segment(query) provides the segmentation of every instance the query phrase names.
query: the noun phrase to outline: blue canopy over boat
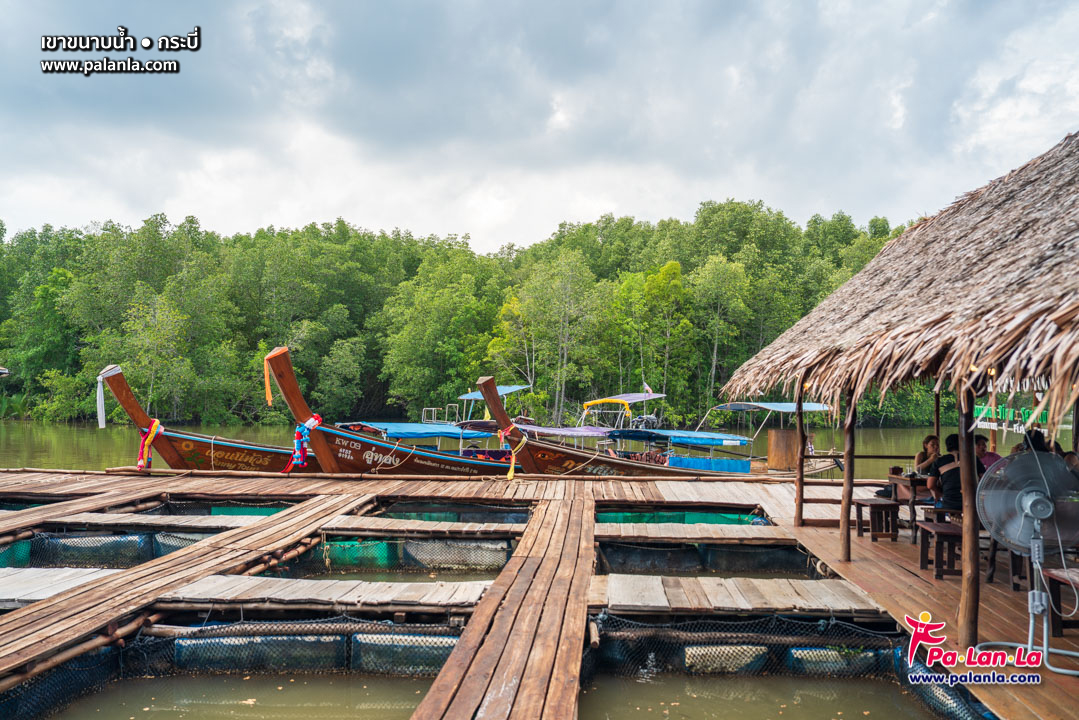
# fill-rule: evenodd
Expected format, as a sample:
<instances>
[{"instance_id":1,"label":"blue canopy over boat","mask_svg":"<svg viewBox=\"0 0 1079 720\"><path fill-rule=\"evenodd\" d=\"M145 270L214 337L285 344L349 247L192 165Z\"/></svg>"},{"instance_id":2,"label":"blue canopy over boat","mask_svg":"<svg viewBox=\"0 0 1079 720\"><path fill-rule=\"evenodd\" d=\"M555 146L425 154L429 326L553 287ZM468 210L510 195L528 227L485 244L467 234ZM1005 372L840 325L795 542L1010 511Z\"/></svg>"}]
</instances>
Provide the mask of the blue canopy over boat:
<instances>
[{"instance_id":1,"label":"blue canopy over boat","mask_svg":"<svg viewBox=\"0 0 1079 720\"><path fill-rule=\"evenodd\" d=\"M531 387L528 385L498 385L497 389L499 397L503 397L507 395ZM483 400L481 392L477 390L462 395L457 398L460 400Z\"/></svg>"},{"instance_id":2,"label":"blue canopy over boat","mask_svg":"<svg viewBox=\"0 0 1079 720\"><path fill-rule=\"evenodd\" d=\"M664 441L674 444L685 446L714 447L721 446L740 446L749 444L751 439L738 435L698 431L630 428L628 429L612 430L608 434L611 438L646 441Z\"/></svg>"},{"instance_id":3,"label":"blue canopy over boat","mask_svg":"<svg viewBox=\"0 0 1079 720\"><path fill-rule=\"evenodd\" d=\"M395 422L365 422L362 424L378 429L388 438L397 439L433 438L438 437L457 439L481 439L491 437L490 433L466 429L450 424ZM343 426L351 423L342 423Z\"/></svg>"},{"instance_id":4,"label":"blue canopy over boat","mask_svg":"<svg viewBox=\"0 0 1079 720\"><path fill-rule=\"evenodd\" d=\"M766 410L771 412L788 413L796 412L796 403L788 402L731 402L714 406L711 410L743 412L744 411ZM831 410L828 405L820 403L803 402L803 412L825 411Z\"/></svg>"}]
</instances>

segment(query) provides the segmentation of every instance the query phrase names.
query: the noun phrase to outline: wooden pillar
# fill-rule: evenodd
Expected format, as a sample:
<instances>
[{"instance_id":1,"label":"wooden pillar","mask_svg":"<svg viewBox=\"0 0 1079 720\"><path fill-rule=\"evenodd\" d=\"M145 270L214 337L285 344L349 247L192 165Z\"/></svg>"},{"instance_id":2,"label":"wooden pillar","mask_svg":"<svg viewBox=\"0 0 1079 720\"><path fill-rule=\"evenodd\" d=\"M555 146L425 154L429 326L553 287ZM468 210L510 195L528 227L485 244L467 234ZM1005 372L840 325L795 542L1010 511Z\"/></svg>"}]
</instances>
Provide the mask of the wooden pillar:
<instances>
[{"instance_id":1,"label":"wooden pillar","mask_svg":"<svg viewBox=\"0 0 1079 720\"><path fill-rule=\"evenodd\" d=\"M943 439L941 436L941 423L940 419L941 415L940 408L940 391L934 391L934 433L937 437L943 450Z\"/></svg>"},{"instance_id":2,"label":"wooden pillar","mask_svg":"<svg viewBox=\"0 0 1079 720\"><path fill-rule=\"evenodd\" d=\"M977 514L976 497L978 479L974 446L974 393L964 389L957 397L957 406L959 413L959 460L960 464L963 514L962 539L962 566L961 593L959 607L959 647L972 647L978 644L978 613L980 597L980 567L979 536L980 522Z\"/></svg>"},{"instance_id":3,"label":"wooden pillar","mask_svg":"<svg viewBox=\"0 0 1079 720\"><path fill-rule=\"evenodd\" d=\"M855 442L856 405L853 388L849 388L846 394L847 411L844 426L844 480L842 494L840 524L841 551L840 556L841 561L848 562L851 554L850 517L853 493Z\"/></svg>"},{"instance_id":4,"label":"wooden pillar","mask_svg":"<svg viewBox=\"0 0 1079 720\"><path fill-rule=\"evenodd\" d=\"M1079 453L1079 400L1077 400L1073 406L1072 440L1072 451Z\"/></svg>"},{"instance_id":5,"label":"wooden pillar","mask_svg":"<svg viewBox=\"0 0 1079 720\"><path fill-rule=\"evenodd\" d=\"M797 461L795 473L795 505L794 526L803 526L804 478L804 467L807 438L804 425L803 403L804 387L804 377L799 380L795 398L796 406L795 414L797 439Z\"/></svg>"}]
</instances>

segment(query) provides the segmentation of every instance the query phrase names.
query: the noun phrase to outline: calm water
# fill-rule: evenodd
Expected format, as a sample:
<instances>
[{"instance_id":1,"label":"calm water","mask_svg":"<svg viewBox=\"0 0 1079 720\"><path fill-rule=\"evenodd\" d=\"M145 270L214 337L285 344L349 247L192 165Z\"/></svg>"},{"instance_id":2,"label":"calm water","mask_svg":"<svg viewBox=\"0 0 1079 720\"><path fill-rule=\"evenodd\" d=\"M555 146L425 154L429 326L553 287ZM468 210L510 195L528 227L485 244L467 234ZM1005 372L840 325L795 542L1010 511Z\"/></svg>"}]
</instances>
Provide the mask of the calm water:
<instances>
[{"instance_id":1,"label":"calm water","mask_svg":"<svg viewBox=\"0 0 1079 720\"><path fill-rule=\"evenodd\" d=\"M288 720L301 716L310 720L391 720L410 717L432 680L361 676L313 675L251 676L229 675L125 680L108 686L105 690L75 702L55 717L59 720L148 720L160 719L209 720L229 719ZM641 682L629 678L599 675L581 694L579 720L619 720L637 718L669 718L691 720L742 720L895 719L925 720L934 717L895 683L879 680L827 680L769 676L748 678L728 677L663 677Z\"/></svg>"},{"instance_id":2,"label":"calm water","mask_svg":"<svg viewBox=\"0 0 1079 720\"><path fill-rule=\"evenodd\" d=\"M626 720L636 718L664 718L692 720L818 720L831 718L837 720L871 719L891 720L899 718L924 720L935 717L895 683L882 680L839 680L774 676L746 677L699 677L665 676L643 681L617 676L597 675L594 682L581 693L579 719L584 720Z\"/></svg>"},{"instance_id":3,"label":"calm water","mask_svg":"<svg viewBox=\"0 0 1079 720\"><path fill-rule=\"evenodd\" d=\"M126 680L111 684L101 692L82 698L54 717L60 720L147 720L151 719L188 720L291 720L300 717L310 720L408 720L432 682L430 678L414 679L345 675L290 675L274 676L208 675Z\"/></svg>"},{"instance_id":4,"label":"calm water","mask_svg":"<svg viewBox=\"0 0 1079 720\"><path fill-rule=\"evenodd\" d=\"M134 465L139 441L137 433L129 426L110 425L101 431L94 425L64 424L48 424L9 420L0 422L0 467L24 467L101 470L110 467ZM856 439L858 452L869 454L899 454L912 456L921 448L921 441L932 428L887 429L861 428ZM281 446L291 445L293 427L235 426L194 426L187 429L197 432ZM905 465L905 460L859 460L856 465L856 478L882 478L891 465ZM842 433L834 429L814 429L814 443L818 452L842 451ZM761 431L753 446L755 454L763 455L767 453L766 429ZM1019 439L1013 432L1001 441L1001 454ZM1070 445L1070 431L1064 431L1060 440L1065 446ZM838 478L842 475L834 470L820 476ZM956 430L945 426L942 430L945 435ZM732 428L731 432L746 432L742 429Z\"/></svg>"}]
</instances>

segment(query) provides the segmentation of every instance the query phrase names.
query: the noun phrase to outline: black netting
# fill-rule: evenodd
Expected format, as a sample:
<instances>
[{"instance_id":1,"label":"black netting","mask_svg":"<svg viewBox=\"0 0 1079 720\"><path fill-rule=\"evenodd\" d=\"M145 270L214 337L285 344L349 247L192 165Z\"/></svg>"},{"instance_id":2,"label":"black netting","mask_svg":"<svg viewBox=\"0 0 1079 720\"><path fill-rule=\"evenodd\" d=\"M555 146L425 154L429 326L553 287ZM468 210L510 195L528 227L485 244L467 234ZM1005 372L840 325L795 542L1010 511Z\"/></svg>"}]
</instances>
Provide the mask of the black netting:
<instances>
[{"instance_id":1,"label":"black netting","mask_svg":"<svg viewBox=\"0 0 1079 720\"><path fill-rule=\"evenodd\" d=\"M649 624L609 615L597 617L601 640L597 660L598 670L626 675L645 676L662 673L679 672L695 674L782 674L863 677L894 674L893 651L902 641L896 633L878 633L838 620L804 621L775 616L745 621L696 620L670 624Z\"/></svg>"},{"instance_id":2,"label":"black netting","mask_svg":"<svg viewBox=\"0 0 1079 720\"><path fill-rule=\"evenodd\" d=\"M646 679L664 674L743 676L775 675L808 676L826 678L881 678L899 681L930 710L943 717L972 720L986 715L965 689L943 685L910 685L907 674L926 670L919 662L913 670L906 665L906 635L894 632L879 632L835 619L811 621L775 616L743 621L697 620L665 624L645 623L603 613L595 618L600 632L600 648L585 654L581 677L586 684L596 671Z\"/></svg>"},{"instance_id":3,"label":"black netting","mask_svg":"<svg viewBox=\"0 0 1079 720\"><path fill-rule=\"evenodd\" d=\"M713 574L748 577L819 578L811 556L795 546L739 545L713 545L697 543L641 543L601 541L599 545L599 561L609 573L682 575L696 575Z\"/></svg>"},{"instance_id":4,"label":"black netting","mask_svg":"<svg viewBox=\"0 0 1079 720\"><path fill-rule=\"evenodd\" d=\"M290 507L296 503L284 501L265 501L261 502L242 500L215 500L211 503L204 501L180 501L170 499L162 505L147 511L147 514L185 515L269 515Z\"/></svg>"},{"instance_id":5,"label":"black netting","mask_svg":"<svg viewBox=\"0 0 1079 720\"><path fill-rule=\"evenodd\" d=\"M483 573L493 576L504 566L512 554L515 542L511 540L463 539L346 538L342 537L329 537L312 550L281 566L274 573L286 577L301 578L337 574L362 574L366 572L429 573L433 571Z\"/></svg>"},{"instance_id":6,"label":"black netting","mask_svg":"<svg viewBox=\"0 0 1079 720\"><path fill-rule=\"evenodd\" d=\"M440 503L401 501L390 505L376 515L380 517L441 522L490 523L500 523L523 524L528 523L529 507L505 505L496 505L473 503Z\"/></svg>"},{"instance_id":7,"label":"black netting","mask_svg":"<svg viewBox=\"0 0 1079 720\"><path fill-rule=\"evenodd\" d=\"M26 567L129 568L167 554L210 536L212 533L147 532L141 533L119 533L83 531L62 533L41 532L28 539L13 543L0 549L0 567Z\"/></svg>"},{"instance_id":8,"label":"black netting","mask_svg":"<svg viewBox=\"0 0 1079 720\"><path fill-rule=\"evenodd\" d=\"M112 648L86 654L0 694L0 718L7 720L30 720L47 715L72 700L117 679L184 674L231 673L349 673L411 677L433 677L440 670L455 645L462 628L439 625L401 624L367 621L344 615L329 619L271 622L245 622L204 626L196 629L180 629L181 637L137 637L122 649Z\"/></svg>"}]
</instances>

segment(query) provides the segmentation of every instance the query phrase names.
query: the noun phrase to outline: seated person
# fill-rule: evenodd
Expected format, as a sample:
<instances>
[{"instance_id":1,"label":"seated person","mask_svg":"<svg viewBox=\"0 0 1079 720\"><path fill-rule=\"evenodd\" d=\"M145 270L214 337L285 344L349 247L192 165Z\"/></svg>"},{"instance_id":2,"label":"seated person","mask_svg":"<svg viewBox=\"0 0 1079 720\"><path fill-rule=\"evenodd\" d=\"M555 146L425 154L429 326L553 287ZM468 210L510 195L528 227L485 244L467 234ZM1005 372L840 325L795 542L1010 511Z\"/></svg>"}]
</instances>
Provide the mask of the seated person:
<instances>
[{"instance_id":1,"label":"seated person","mask_svg":"<svg viewBox=\"0 0 1079 720\"><path fill-rule=\"evenodd\" d=\"M922 450L914 458L915 472L919 474L925 474L933 464L940 456L940 442L938 436L930 434L923 439Z\"/></svg>"},{"instance_id":2,"label":"seated person","mask_svg":"<svg viewBox=\"0 0 1079 720\"><path fill-rule=\"evenodd\" d=\"M946 438L945 447L948 453L937 459L929 470L928 487L937 501L935 507L943 509L957 510L962 509L961 475L959 457L959 435L953 433ZM976 480L984 474L985 468L981 461L975 458L976 472Z\"/></svg>"},{"instance_id":3,"label":"seated person","mask_svg":"<svg viewBox=\"0 0 1079 720\"><path fill-rule=\"evenodd\" d=\"M939 437L931 434L923 438L922 449L914 458L914 469L917 474L922 475L926 474L931 466L940 457ZM903 502L909 501L911 493L911 488L903 485L896 485L896 500ZM922 491L915 499L919 501L933 501L932 497L927 491Z\"/></svg>"},{"instance_id":4,"label":"seated person","mask_svg":"<svg viewBox=\"0 0 1079 720\"><path fill-rule=\"evenodd\" d=\"M985 468L989 468L1001 459L1000 455L994 452L988 451L988 439L982 435L975 435L975 453L977 457L982 463Z\"/></svg>"}]
</instances>

